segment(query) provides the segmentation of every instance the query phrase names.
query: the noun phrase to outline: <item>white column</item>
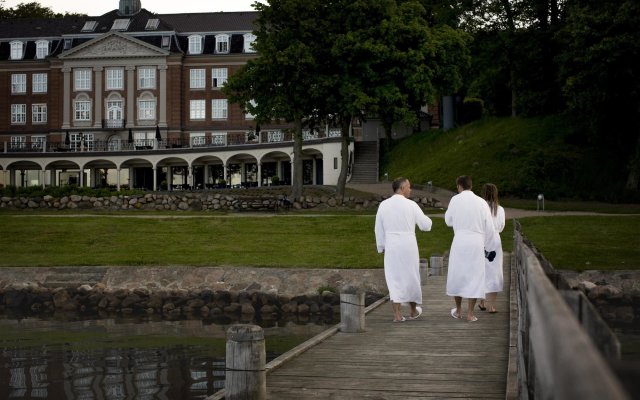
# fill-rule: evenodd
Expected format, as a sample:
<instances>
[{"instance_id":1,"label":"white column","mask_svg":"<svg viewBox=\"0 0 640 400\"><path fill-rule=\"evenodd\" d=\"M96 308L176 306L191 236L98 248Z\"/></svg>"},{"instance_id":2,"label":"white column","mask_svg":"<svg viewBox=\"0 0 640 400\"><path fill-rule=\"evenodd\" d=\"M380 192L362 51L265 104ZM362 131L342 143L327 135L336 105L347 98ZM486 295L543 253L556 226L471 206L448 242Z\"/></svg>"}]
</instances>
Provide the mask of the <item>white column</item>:
<instances>
[{"instance_id":1,"label":"white column","mask_svg":"<svg viewBox=\"0 0 640 400\"><path fill-rule=\"evenodd\" d=\"M173 177L173 172L172 174L173 169L172 166L168 166L167 169L167 185L168 191L172 191Z\"/></svg>"},{"instance_id":2,"label":"white column","mask_svg":"<svg viewBox=\"0 0 640 400\"><path fill-rule=\"evenodd\" d=\"M95 94L94 99L95 105L95 109L94 128L102 128L103 108L103 67L94 67L95 89Z\"/></svg>"},{"instance_id":3,"label":"white column","mask_svg":"<svg viewBox=\"0 0 640 400\"><path fill-rule=\"evenodd\" d=\"M70 129L71 107L71 69L72 68L66 67L62 68L63 76L63 114L62 129Z\"/></svg>"},{"instance_id":4,"label":"white column","mask_svg":"<svg viewBox=\"0 0 640 400\"><path fill-rule=\"evenodd\" d=\"M116 178L117 191L120 191L121 182L121 178L120 174L121 170L118 166L117 171L117 180Z\"/></svg>"},{"instance_id":5,"label":"white column","mask_svg":"<svg viewBox=\"0 0 640 400\"><path fill-rule=\"evenodd\" d=\"M192 166L188 166L187 184L193 189L194 187L194 183L193 168Z\"/></svg>"},{"instance_id":6,"label":"white column","mask_svg":"<svg viewBox=\"0 0 640 400\"><path fill-rule=\"evenodd\" d=\"M257 174L258 174L257 178L258 182L258 187L261 187L262 185L262 166L260 162L258 162L257 165L258 170Z\"/></svg>"},{"instance_id":7,"label":"white column","mask_svg":"<svg viewBox=\"0 0 640 400\"><path fill-rule=\"evenodd\" d=\"M133 189L134 181L133 183L134 173L133 174L134 169L135 168L131 167L129 169L129 179L128 177L129 185L129 190Z\"/></svg>"},{"instance_id":8,"label":"white column","mask_svg":"<svg viewBox=\"0 0 640 400\"><path fill-rule=\"evenodd\" d=\"M158 190L157 185L157 168L155 165L153 168L153 191L157 191Z\"/></svg>"},{"instance_id":9,"label":"white column","mask_svg":"<svg viewBox=\"0 0 640 400\"><path fill-rule=\"evenodd\" d=\"M204 167L204 185L203 189L205 189L208 187L205 185L209 184L210 174L210 169L208 164L205 164Z\"/></svg>"},{"instance_id":10,"label":"white column","mask_svg":"<svg viewBox=\"0 0 640 400\"><path fill-rule=\"evenodd\" d=\"M79 170L79 187L84 187L84 168L82 165Z\"/></svg>"},{"instance_id":11,"label":"white column","mask_svg":"<svg viewBox=\"0 0 640 400\"><path fill-rule=\"evenodd\" d=\"M41 182L43 190L44 189L46 188L46 182L45 184L46 176L46 170L44 169L40 171L43 173L41 174L42 178Z\"/></svg>"}]
</instances>

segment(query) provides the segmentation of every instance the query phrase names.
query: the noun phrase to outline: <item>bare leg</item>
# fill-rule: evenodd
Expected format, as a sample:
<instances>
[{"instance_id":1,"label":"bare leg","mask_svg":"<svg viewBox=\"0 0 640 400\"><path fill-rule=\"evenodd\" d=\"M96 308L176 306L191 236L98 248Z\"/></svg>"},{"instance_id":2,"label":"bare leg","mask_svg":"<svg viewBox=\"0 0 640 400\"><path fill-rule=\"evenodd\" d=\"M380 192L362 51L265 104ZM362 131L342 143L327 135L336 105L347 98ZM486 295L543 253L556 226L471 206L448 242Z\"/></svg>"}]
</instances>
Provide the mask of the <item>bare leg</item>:
<instances>
[{"instance_id":1,"label":"bare leg","mask_svg":"<svg viewBox=\"0 0 640 400\"><path fill-rule=\"evenodd\" d=\"M495 305L497 296L497 292L491 292L493 293L489 293L486 295L489 308L489 312L496 312L496 310Z\"/></svg>"},{"instance_id":2,"label":"bare leg","mask_svg":"<svg viewBox=\"0 0 640 400\"><path fill-rule=\"evenodd\" d=\"M461 316L461 311L462 297L458 296L455 296L454 298L456 306L456 313L460 318Z\"/></svg>"},{"instance_id":3,"label":"bare leg","mask_svg":"<svg viewBox=\"0 0 640 400\"><path fill-rule=\"evenodd\" d=\"M411 312L410 316L413 317L415 317L417 314L416 307L417 303L413 302L409 302L411 308Z\"/></svg>"},{"instance_id":4,"label":"bare leg","mask_svg":"<svg viewBox=\"0 0 640 400\"><path fill-rule=\"evenodd\" d=\"M398 321L402 320L401 309L401 303L393 303L392 301L392 306L394 314L394 321Z\"/></svg>"},{"instance_id":5,"label":"bare leg","mask_svg":"<svg viewBox=\"0 0 640 400\"><path fill-rule=\"evenodd\" d=\"M474 320L476 318L475 317L474 313L473 313L476 302L477 299L473 298L474 299L469 298L471 299L468 299L468 309L467 320L470 321Z\"/></svg>"}]
</instances>

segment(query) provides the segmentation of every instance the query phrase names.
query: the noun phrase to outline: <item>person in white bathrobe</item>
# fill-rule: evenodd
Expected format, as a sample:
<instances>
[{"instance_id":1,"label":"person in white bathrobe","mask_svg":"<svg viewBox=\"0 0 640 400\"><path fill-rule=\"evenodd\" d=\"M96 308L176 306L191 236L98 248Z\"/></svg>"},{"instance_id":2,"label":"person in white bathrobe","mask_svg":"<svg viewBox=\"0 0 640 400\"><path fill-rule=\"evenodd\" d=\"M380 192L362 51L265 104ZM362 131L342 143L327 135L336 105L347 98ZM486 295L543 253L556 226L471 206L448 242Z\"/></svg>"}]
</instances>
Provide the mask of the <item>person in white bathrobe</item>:
<instances>
[{"instance_id":1,"label":"person in white bathrobe","mask_svg":"<svg viewBox=\"0 0 640 400\"><path fill-rule=\"evenodd\" d=\"M394 195L381 203L376 214L375 227L375 232L377 251L384 254L384 271L394 315L394 322L402 322L407 319L401 315L401 305L408 302L412 310L408 319L417 319L421 314L423 309L417 305L422 303L422 295L419 271L419 252L415 232L415 226L424 231L430 231L432 226L432 220L425 215L417 204L410 199L411 188L409 180L405 178L398 178L391 183Z\"/></svg>"},{"instance_id":2,"label":"person in white bathrobe","mask_svg":"<svg viewBox=\"0 0 640 400\"><path fill-rule=\"evenodd\" d=\"M486 201L489 206L491 213L493 225L497 234L494 248L496 255L492 262L485 258L485 283L486 299L488 307L485 307L485 301L481 300L478 306L483 311L489 308L489 313L493 313L497 312L495 305L497 293L503 291L503 253L499 234L502 232L505 226L505 213L504 208L499 205L498 190L495 184L487 183L482 186L481 194L482 198Z\"/></svg>"},{"instance_id":3,"label":"person in white bathrobe","mask_svg":"<svg viewBox=\"0 0 640 400\"><path fill-rule=\"evenodd\" d=\"M456 318L462 318L462 298L468 298L467 320L471 322L478 321L474 314L474 309L477 299L485 297L485 249L489 250L495 248L495 232L489 208L486 201L472 192L472 182L470 176L459 176L456 181L458 194L452 197L445 215L445 223L454 229L454 236L449 255L446 294L454 297L456 307L451 310L451 317Z\"/></svg>"}]
</instances>

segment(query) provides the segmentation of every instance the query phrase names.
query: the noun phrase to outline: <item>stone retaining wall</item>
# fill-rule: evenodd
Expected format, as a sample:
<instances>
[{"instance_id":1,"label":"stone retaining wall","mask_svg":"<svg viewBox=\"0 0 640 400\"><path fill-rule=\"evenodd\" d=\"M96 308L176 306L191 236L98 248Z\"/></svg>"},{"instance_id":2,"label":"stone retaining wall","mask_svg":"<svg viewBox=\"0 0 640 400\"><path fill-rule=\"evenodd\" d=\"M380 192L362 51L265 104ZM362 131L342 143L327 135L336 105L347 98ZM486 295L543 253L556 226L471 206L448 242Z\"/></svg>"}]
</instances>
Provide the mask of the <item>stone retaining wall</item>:
<instances>
[{"instance_id":1,"label":"stone retaining wall","mask_svg":"<svg viewBox=\"0 0 640 400\"><path fill-rule=\"evenodd\" d=\"M188 211L272 211L283 208L284 195L268 195L248 196L206 192L177 192L173 193L150 193L142 195L115 195L108 197L95 197L74 195L57 198L48 195L43 197L0 197L0 208L21 209L52 209L63 210L67 209L116 210L155 210ZM297 201L286 204L287 208L302 209L327 209L339 207L344 208L361 209L376 208L384 198L378 195L371 198L346 197L341 203L335 197L323 196L304 196ZM429 197L413 198L422 208L439 207L439 203L436 199Z\"/></svg>"}]
</instances>

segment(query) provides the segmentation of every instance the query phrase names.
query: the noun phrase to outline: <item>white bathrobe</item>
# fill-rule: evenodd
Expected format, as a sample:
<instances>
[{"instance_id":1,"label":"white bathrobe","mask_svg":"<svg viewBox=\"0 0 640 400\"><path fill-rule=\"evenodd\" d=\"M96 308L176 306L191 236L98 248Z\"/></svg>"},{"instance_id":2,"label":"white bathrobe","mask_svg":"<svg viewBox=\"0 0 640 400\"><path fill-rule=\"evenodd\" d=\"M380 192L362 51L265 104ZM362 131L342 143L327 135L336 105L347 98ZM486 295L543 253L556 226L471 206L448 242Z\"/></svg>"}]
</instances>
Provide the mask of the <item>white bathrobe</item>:
<instances>
[{"instance_id":1,"label":"white bathrobe","mask_svg":"<svg viewBox=\"0 0 640 400\"><path fill-rule=\"evenodd\" d=\"M454 236L449 256L446 290L447 295L468 298L485 298L485 248L489 251L495 248L495 232L489 207L486 201L469 190L465 190L452 197L445 215L445 223L454 228Z\"/></svg>"},{"instance_id":2,"label":"white bathrobe","mask_svg":"<svg viewBox=\"0 0 640 400\"><path fill-rule=\"evenodd\" d=\"M498 206L496 215L492 215L492 220L494 228L497 234L495 237L495 245L493 249L496 253L495 259L491 262L487 259L485 259L485 275L486 293L491 293L503 291L503 253L501 243L500 233L504 230L505 224L505 212L503 207Z\"/></svg>"},{"instance_id":3,"label":"white bathrobe","mask_svg":"<svg viewBox=\"0 0 640 400\"><path fill-rule=\"evenodd\" d=\"M430 218L426 216L415 202L398 193L380 204L377 212L375 224L375 231L377 250L380 253L384 252L384 270L391 301L395 303L405 303L409 302L422 303L422 296L419 271L419 254L415 231L416 224L422 232L431 230L432 222Z\"/></svg>"}]
</instances>

